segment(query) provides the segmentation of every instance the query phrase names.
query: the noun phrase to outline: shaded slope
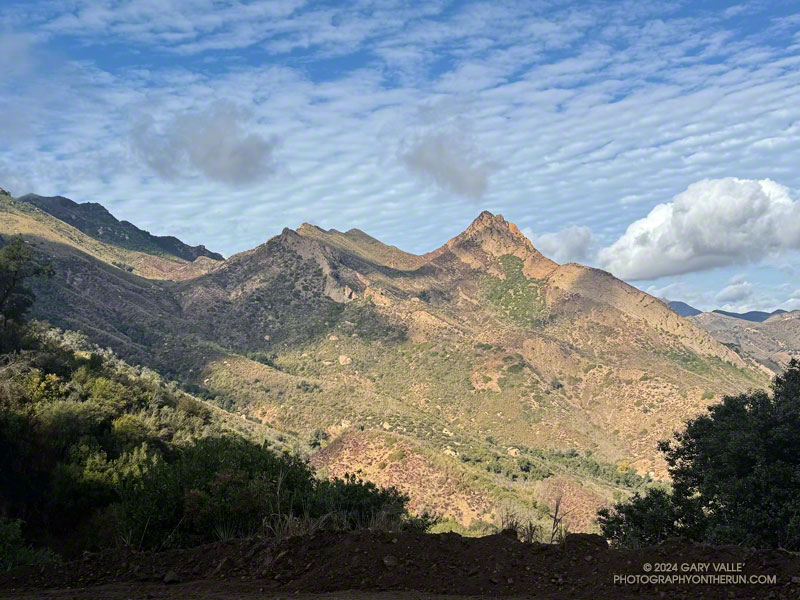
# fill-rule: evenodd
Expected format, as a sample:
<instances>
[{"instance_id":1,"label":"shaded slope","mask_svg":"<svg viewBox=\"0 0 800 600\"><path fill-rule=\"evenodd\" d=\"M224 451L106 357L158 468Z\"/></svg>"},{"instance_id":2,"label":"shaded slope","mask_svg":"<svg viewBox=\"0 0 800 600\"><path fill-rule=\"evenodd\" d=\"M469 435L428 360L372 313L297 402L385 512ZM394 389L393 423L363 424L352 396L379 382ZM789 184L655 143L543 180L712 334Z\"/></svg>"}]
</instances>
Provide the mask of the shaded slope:
<instances>
[{"instance_id":1,"label":"shaded slope","mask_svg":"<svg viewBox=\"0 0 800 600\"><path fill-rule=\"evenodd\" d=\"M152 279L162 279L180 280L190 278L209 271L219 266L221 262L207 257L201 256L191 262L162 253L158 255L126 248L91 237L70 224L59 219L29 203L16 200L7 195L0 195L0 235L14 235L35 236L48 248L48 252L55 253L73 248L121 270Z\"/></svg>"},{"instance_id":2,"label":"shaded slope","mask_svg":"<svg viewBox=\"0 0 800 600\"><path fill-rule=\"evenodd\" d=\"M119 221L106 209L98 203L77 203L65 197L45 197L34 194L28 194L18 198L19 201L29 203L60 220L71 225L94 239L123 248L151 254L173 256L190 262L200 257L204 257L218 261L223 260L223 255L207 250L204 246L189 246L173 236L154 236L127 221Z\"/></svg>"},{"instance_id":3,"label":"shaded slope","mask_svg":"<svg viewBox=\"0 0 800 600\"><path fill-rule=\"evenodd\" d=\"M729 317L731 317L753 322L762 322L774 315L784 314L786 311L779 309L770 313L762 311L751 311L744 313L731 312L717 309L711 312Z\"/></svg>"}]
</instances>

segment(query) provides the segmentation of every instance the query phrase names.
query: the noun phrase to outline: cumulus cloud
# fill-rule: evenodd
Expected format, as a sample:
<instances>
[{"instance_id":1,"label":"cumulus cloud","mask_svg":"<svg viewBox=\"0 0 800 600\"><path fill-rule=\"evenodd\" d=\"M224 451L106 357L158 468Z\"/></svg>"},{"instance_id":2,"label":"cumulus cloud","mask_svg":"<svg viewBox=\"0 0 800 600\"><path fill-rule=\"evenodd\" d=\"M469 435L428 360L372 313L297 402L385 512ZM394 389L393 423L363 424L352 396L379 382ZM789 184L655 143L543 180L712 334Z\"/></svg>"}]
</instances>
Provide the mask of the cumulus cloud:
<instances>
[{"instance_id":1,"label":"cumulus cloud","mask_svg":"<svg viewBox=\"0 0 800 600\"><path fill-rule=\"evenodd\" d=\"M255 133L247 131L247 111L229 102L217 102L204 111L178 114L168 122L159 127L152 118L143 119L132 130L131 139L134 150L146 164L165 179L176 179L198 172L209 179L229 184L245 184L262 180L274 172L273 157L275 142Z\"/></svg>"},{"instance_id":2,"label":"cumulus cloud","mask_svg":"<svg viewBox=\"0 0 800 600\"><path fill-rule=\"evenodd\" d=\"M591 229L585 226L578 226L572 225L558 232L535 235L527 228L524 232L538 250L546 256L559 263L574 262L581 262L590 257L590 250L594 240Z\"/></svg>"},{"instance_id":3,"label":"cumulus cloud","mask_svg":"<svg viewBox=\"0 0 800 600\"><path fill-rule=\"evenodd\" d=\"M409 143L405 141L401 147L400 156L402 161L409 170L424 181L433 183L442 188L476 200L482 197L488 190L489 176L500 167L495 163L481 159L468 132L462 128L451 128L446 130L430 132L417 137Z\"/></svg>"},{"instance_id":4,"label":"cumulus cloud","mask_svg":"<svg viewBox=\"0 0 800 600\"><path fill-rule=\"evenodd\" d=\"M800 248L800 203L792 198L789 189L770 180L750 180L733 178L704 180L691 185L667 203L658 205L644 218L632 223L616 242L599 252L599 261L604 267L623 279L644 280L732 265L754 263L771 255Z\"/></svg>"},{"instance_id":5,"label":"cumulus cloud","mask_svg":"<svg viewBox=\"0 0 800 600\"><path fill-rule=\"evenodd\" d=\"M740 302L752 297L754 292L752 284L740 276L730 280L730 283L719 292L715 298L717 302L728 303Z\"/></svg>"}]
</instances>

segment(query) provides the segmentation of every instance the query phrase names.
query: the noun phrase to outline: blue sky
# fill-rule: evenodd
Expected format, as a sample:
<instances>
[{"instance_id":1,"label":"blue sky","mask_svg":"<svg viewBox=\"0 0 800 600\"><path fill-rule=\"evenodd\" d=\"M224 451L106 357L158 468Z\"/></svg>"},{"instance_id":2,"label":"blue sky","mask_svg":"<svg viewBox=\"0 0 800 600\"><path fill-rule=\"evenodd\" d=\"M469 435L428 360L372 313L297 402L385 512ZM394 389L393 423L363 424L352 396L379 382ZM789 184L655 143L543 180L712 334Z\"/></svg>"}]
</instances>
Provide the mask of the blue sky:
<instances>
[{"instance_id":1,"label":"blue sky","mask_svg":"<svg viewBox=\"0 0 800 600\"><path fill-rule=\"evenodd\" d=\"M800 8L793 2L416 2L393 0L341 2L198 0L0 0L0 185L16 195L32 192L102 203L115 214L157 234L172 234L230 255L306 221L328 228L357 228L414 253L430 251L464 229L482 209L498 212L519 225L541 251L561 262L574 260L606 269L645 290L706 309L800 308Z\"/></svg>"}]
</instances>

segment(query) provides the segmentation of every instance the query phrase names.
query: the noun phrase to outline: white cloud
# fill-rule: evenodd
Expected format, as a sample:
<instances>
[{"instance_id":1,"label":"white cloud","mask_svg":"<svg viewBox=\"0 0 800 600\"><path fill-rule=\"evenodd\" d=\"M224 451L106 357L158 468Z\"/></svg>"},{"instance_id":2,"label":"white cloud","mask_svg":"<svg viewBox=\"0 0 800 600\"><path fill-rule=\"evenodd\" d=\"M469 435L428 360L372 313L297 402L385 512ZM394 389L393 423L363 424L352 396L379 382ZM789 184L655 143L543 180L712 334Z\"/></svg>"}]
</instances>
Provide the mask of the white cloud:
<instances>
[{"instance_id":1,"label":"white cloud","mask_svg":"<svg viewBox=\"0 0 800 600\"><path fill-rule=\"evenodd\" d=\"M651 285L644 290L649 294L655 297L670 300L679 300L684 301L684 299L690 291L684 283L680 281L676 281L662 286ZM691 304L691 302L686 301L688 303Z\"/></svg>"},{"instance_id":2,"label":"white cloud","mask_svg":"<svg viewBox=\"0 0 800 600\"><path fill-rule=\"evenodd\" d=\"M594 237L589 227L572 225L555 233L533 234L529 228L525 228L523 231L537 249L544 255L558 263L575 262L582 262L589 258L591 247L594 242Z\"/></svg>"},{"instance_id":3,"label":"white cloud","mask_svg":"<svg viewBox=\"0 0 800 600\"><path fill-rule=\"evenodd\" d=\"M275 142L256 133L248 132L246 111L228 102L218 102L203 111L179 113L159 129L151 117L144 119L133 130L131 136L133 146L136 152L148 166L166 179L176 179L199 172L210 179L229 184L244 184L261 180L272 174L274 169L272 163Z\"/></svg>"},{"instance_id":4,"label":"white cloud","mask_svg":"<svg viewBox=\"0 0 800 600\"><path fill-rule=\"evenodd\" d=\"M752 284L741 276L737 276L725 287L716 295L715 300L721 303L740 303L752 297L754 293L754 288Z\"/></svg>"},{"instance_id":5,"label":"white cloud","mask_svg":"<svg viewBox=\"0 0 800 600\"><path fill-rule=\"evenodd\" d=\"M334 3L144 0L29 0L0 10L0 29L56 36L48 47L70 67L24 77L26 86L7 86L0 95L0 120L27 125L27 134L0 127L0 181L25 183L20 192L56 193L104 203L117 214L159 234L170 233L174 223L192 223L186 239L228 254L254 246L283 228L307 221L341 229L356 226L405 249L425 253L459 232L476 216L478 206L457 196L480 197L480 205L538 232L558 232L573 222L589 227L603 246L620 237L629 224L697 180L734 175L773 180L800 190L796 155L788 150L800 144L800 49L790 43L796 27L774 35L752 22L745 28L709 10L674 11L674 3L573 3L564 9L520 3L379 2ZM219 177L190 177L214 167L179 152L181 177L154 177L130 149L131 126L144 111L155 119L143 132L153 141L152 165L170 174L153 156L170 157L174 115L202 112L218 98L245 108L252 117L240 120L240 133L280 139L278 172L241 190ZM418 186L400 156L416 148L420 157L436 155L411 172L434 185ZM416 106L441 105L444 116L421 124ZM471 125L466 136L447 119L454 114ZM445 138L448 146L437 153L437 142ZM726 274L710 288L724 287Z\"/></svg>"},{"instance_id":6,"label":"white cloud","mask_svg":"<svg viewBox=\"0 0 800 600\"><path fill-rule=\"evenodd\" d=\"M727 178L694 183L667 203L658 205L644 218L633 222L616 242L600 251L599 262L618 277L633 280L643 280L698 271L729 265L754 263L772 254L800 248L800 203L792 198L789 189L770 180L749 180Z\"/></svg>"}]
</instances>

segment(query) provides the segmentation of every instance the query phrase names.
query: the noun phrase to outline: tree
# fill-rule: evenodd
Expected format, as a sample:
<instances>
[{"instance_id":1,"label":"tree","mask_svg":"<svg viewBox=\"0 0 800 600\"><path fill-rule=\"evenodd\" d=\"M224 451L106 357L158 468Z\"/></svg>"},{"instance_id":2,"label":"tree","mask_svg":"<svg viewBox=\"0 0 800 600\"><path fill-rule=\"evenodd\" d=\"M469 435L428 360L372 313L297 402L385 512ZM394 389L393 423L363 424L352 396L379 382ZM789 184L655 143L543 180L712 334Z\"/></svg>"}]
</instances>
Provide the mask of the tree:
<instances>
[{"instance_id":1,"label":"tree","mask_svg":"<svg viewBox=\"0 0 800 600\"><path fill-rule=\"evenodd\" d=\"M712 543L735 543L753 546L800 550L800 444L800 360L793 359L785 372L773 381L770 394L762 390L724 397L721 403L710 407L708 413L688 421L685 431L676 433L673 440L660 442L659 449L664 453L673 487L672 493L665 496L649 495L616 505L613 510L599 513L599 521L605 536L624 545L618 533L623 524L627 534L651 542L657 541L648 532L656 521L664 526L659 536L666 532Z\"/></svg>"},{"instance_id":2,"label":"tree","mask_svg":"<svg viewBox=\"0 0 800 600\"><path fill-rule=\"evenodd\" d=\"M35 299L35 295L25 284L28 278L38 275L49 275L53 273L50 266L37 264L34 259L32 247L20 236L16 236L0 250L0 321L5 329L9 321L21 321Z\"/></svg>"},{"instance_id":3,"label":"tree","mask_svg":"<svg viewBox=\"0 0 800 600\"><path fill-rule=\"evenodd\" d=\"M35 300L35 295L25 284L29 277L40 275L52 275L52 268L48 265L43 265L36 263L31 246L23 240L21 236L16 236L0 250L0 353L18 349L21 343L21 335L24 331L23 320L25 315Z\"/></svg>"}]
</instances>

